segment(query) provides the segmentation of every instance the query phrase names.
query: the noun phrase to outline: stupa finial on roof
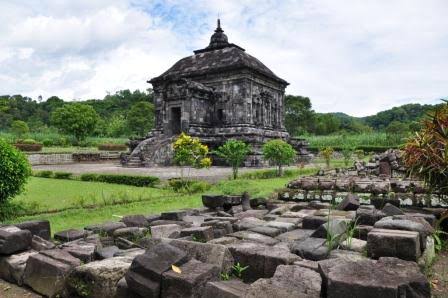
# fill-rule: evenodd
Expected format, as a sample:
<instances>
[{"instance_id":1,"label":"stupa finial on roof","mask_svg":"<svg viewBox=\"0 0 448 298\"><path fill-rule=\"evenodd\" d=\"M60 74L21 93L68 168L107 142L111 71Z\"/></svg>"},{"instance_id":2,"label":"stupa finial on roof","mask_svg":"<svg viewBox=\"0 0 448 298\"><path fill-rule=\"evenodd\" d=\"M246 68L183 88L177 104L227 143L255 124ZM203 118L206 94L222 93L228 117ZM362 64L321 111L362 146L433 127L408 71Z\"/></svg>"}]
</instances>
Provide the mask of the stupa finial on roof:
<instances>
[{"instance_id":1,"label":"stupa finial on roof","mask_svg":"<svg viewBox=\"0 0 448 298\"><path fill-rule=\"evenodd\" d=\"M214 33L211 37L209 46L206 48L210 49L221 48L226 46L230 43L228 43L228 39L221 27L221 23L219 17L217 20L217 27L214 32Z\"/></svg>"}]
</instances>

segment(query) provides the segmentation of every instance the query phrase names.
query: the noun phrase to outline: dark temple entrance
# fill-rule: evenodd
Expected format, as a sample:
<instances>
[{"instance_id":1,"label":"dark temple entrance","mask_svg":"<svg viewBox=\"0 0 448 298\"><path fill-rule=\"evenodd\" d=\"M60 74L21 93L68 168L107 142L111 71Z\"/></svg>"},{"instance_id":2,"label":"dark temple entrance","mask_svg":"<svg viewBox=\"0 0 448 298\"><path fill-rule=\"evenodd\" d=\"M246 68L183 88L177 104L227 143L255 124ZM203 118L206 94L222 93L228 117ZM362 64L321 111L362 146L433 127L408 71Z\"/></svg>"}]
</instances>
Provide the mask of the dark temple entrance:
<instances>
[{"instance_id":1,"label":"dark temple entrance","mask_svg":"<svg viewBox=\"0 0 448 298\"><path fill-rule=\"evenodd\" d=\"M172 133L174 135L180 134L181 132L181 108L179 107L175 107L171 108L171 120L170 124Z\"/></svg>"}]
</instances>

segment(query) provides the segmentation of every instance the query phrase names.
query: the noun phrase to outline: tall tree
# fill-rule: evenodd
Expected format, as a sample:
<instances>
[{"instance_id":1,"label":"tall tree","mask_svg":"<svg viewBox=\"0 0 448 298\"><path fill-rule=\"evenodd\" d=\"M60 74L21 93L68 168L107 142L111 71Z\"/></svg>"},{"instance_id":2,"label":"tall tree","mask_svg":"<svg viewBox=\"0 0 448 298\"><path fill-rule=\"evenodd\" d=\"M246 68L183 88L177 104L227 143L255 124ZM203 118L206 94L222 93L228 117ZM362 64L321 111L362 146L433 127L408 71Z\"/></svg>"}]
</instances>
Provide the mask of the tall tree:
<instances>
[{"instance_id":1,"label":"tall tree","mask_svg":"<svg viewBox=\"0 0 448 298\"><path fill-rule=\"evenodd\" d=\"M285 98L285 126L287 130L291 135L296 136L302 134L310 130L310 124L313 120L314 116L310 99L307 97L288 95Z\"/></svg>"},{"instance_id":2,"label":"tall tree","mask_svg":"<svg viewBox=\"0 0 448 298\"><path fill-rule=\"evenodd\" d=\"M127 116L127 120L130 131L136 135L140 136L144 136L154 125L154 105L150 103L146 102L138 102L132 106Z\"/></svg>"}]
</instances>

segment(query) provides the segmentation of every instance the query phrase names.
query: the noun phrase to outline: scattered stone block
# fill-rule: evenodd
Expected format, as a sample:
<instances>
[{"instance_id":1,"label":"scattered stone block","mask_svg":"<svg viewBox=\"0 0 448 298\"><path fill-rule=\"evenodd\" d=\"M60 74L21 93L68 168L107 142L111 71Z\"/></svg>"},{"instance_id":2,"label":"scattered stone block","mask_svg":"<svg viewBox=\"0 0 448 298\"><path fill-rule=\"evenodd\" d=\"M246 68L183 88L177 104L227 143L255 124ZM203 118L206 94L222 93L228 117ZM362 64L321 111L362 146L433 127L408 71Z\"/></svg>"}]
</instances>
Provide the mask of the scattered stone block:
<instances>
[{"instance_id":1,"label":"scattered stone block","mask_svg":"<svg viewBox=\"0 0 448 298\"><path fill-rule=\"evenodd\" d=\"M165 212L161 213L161 219L164 220L182 221L185 216L187 215L186 211L172 211L170 212Z\"/></svg>"},{"instance_id":2,"label":"scattered stone block","mask_svg":"<svg viewBox=\"0 0 448 298\"><path fill-rule=\"evenodd\" d=\"M23 282L38 293L50 297L54 297L58 295L63 296L65 295L65 291L66 279L70 272L73 268L81 265L81 261L71 255L67 252L59 249L54 249L41 252L30 256L27 262L23 278Z\"/></svg>"},{"instance_id":3,"label":"scattered stone block","mask_svg":"<svg viewBox=\"0 0 448 298\"><path fill-rule=\"evenodd\" d=\"M100 260L106 259L114 257L115 254L121 251L117 246L109 246L107 247L103 247L96 250L95 253L96 258Z\"/></svg>"},{"instance_id":4,"label":"scattered stone block","mask_svg":"<svg viewBox=\"0 0 448 298\"><path fill-rule=\"evenodd\" d=\"M27 250L31 245L32 239L32 235L30 231L26 230L22 230L14 226L4 226L0 228L0 255L10 255L22 251Z\"/></svg>"},{"instance_id":5,"label":"scattered stone block","mask_svg":"<svg viewBox=\"0 0 448 298\"><path fill-rule=\"evenodd\" d=\"M267 226L259 226L261 227L256 227L248 230L251 232L253 232L271 237L275 237L279 235L282 231L279 229Z\"/></svg>"},{"instance_id":6,"label":"scattered stone block","mask_svg":"<svg viewBox=\"0 0 448 298\"><path fill-rule=\"evenodd\" d=\"M32 238L31 248L36 251L40 251L44 250L53 249L55 248L55 244L42 238L38 236L34 235Z\"/></svg>"},{"instance_id":7,"label":"scattered stone block","mask_svg":"<svg viewBox=\"0 0 448 298\"><path fill-rule=\"evenodd\" d=\"M188 261L187 255L184 251L165 243L161 243L149 249L143 254L135 257L125 277L129 289L142 297L159 297L161 288L162 274L167 271L170 270L172 265L180 266Z\"/></svg>"},{"instance_id":8,"label":"scattered stone block","mask_svg":"<svg viewBox=\"0 0 448 298\"><path fill-rule=\"evenodd\" d=\"M395 258L380 258L378 261L367 259L360 261L346 261L339 259L332 259L319 262L319 271L322 276L322 291L325 296L329 298L364 297L430 297L430 285L426 278L420 271L416 263L402 260Z\"/></svg>"},{"instance_id":9,"label":"scattered stone block","mask_svg":"<svg viewBox=\"0 0 448 298\"><path fill-rule=\"evenodd\" d=\"M223 281L208 282L205 289L204 297L227 298L244 298L247 291L250 286L237 279L231 279L233 280Z\"/></svg>"},{"instance_id":10,"label":"scattered stone block","mask_svg":"<svg viewBox=\"0 0 448 298\"><path fill-rule=\"evenodd\" d=\"M350 193L349 193L343 201L341 201L337 207L338 210L342 210L347 211L356 210L359 208L360 204L359 197L354 194Z\"/></svg>"},{"instance_id":11,"label":"scattered stone block","mask_svg":"<svg viewBox=\"0 0 448 298\"><path fill-rule=\"evenodd\" d=\"M357 225L355 229L354 237L363 240L367 241L367 236L369 232L373 229L373 226L365 225Z\"/></svg>"},{"instance_id":12,"label":"scattered stone block","mask_svg":"<svg viewBox=\"0 0 448 298\"><path fill-rule=\"evenodd\" d=\"M317 298L321 298L321 285L322 281L320 275L315 271L299 266L291 266L279 265L273 277L268 279L260 279L250 285L245 297L250 298L269 298L276 297L283 298L294 297Z\"/></svg>"},{"instance_id":13,"label":"scattered stone block","mask_svg":"<svg viewBox=\"0 0 448 298\"><path fill-rule=\"evenodd\" d=\"M181 230L180 235L180 237L191 236L192 236L195 241L203 242L207 242L213 239L214 237L213 228L209 226L205 226L207 227L196 227L188 228Z\"/></svg>"},{"instance_id":14,"label":"scattered stone block","mask_svg":"<svg viewBox=\"0 0 448 298\"><path fill-rule=\"evenodd\" d=\"M277 267L280 265L288 265L300 259L298 256L291 253L287 250L281 248L273 247L251 242L241 242L232 244L227 245L235 260L235 263L239 263L243 266L249 266L250 269L243 271L242 277L245 282L254 281L260 278L268 278L273 276Z\"/></svg>"},{"instance_id":15,"label":"scattered stone block","mask_svg":"<svg viewBox=\"0 0 448 298\"><path fill-rule=\"evenodd\" d=\"M205 220L205 216L197 216L187 215L183 217L183 221L187 222L188 223L192 224L192 226L201 226L201 224L203 224Z\"/></svg>"},{"instance_id":16,"label":"scattered stone block","mask_svg":"<svg viewBox=\"0 0 448 298\"><path fill-rule=\"evenodd\" d=\"M404 212L399 208L389 203L386 203L382 209L381 211L387 216L400 215L404 215Z\"/></svg>"},{"instance_id":17,"label":"scattered stone block","mask_svg":"<svg viewBox=\"0 0 448 298\"><path fill-rule=\"evenodd\" d=\"M373 226L375 223L383 217L385 217L385 215L381 212L377 210L374 206L367 205L365 206L361 206L357 209L356 214L357 223L361 225L369 225Z\"/></svg>"},{"instance_id":18,"label":"scattered stone block","mask_svg":"<svg viewBox=\"0 0 448 298\"><path fill-rule=\"evenodd\" d=\"M436 225L437 219L435 215L434 214L416 213L410 213L408 212L404 214L404 215L412 217L421 218L425 219L432 227L435 227Z\"/></svg>"},{"instance_id":19,"label":"scattered stone block","mask_svg":"<svg viewBox=\"0 0 448 298\"><path fill-rule=\"evenodd\" d=\"M101 241L99 239L95 234L84 239L80 239L73 241L64 243L58 247L61 249L69 253L76 258L80 259L84 263L88 263L95 260L95 252L97 249L102 247Z\"/></svg>"},{"instance_id":20,"label":"scattered stone block","mask_svg":"<svg viewBox=\"0 0 448 298\"><path fill-rule=\"evenodd\" d=\"M273 221L284 223L294 224L294 228L300 225L302 221L302 218L286 217L278 217L278 218Z\"/></svg>"},{"instance_id":21,"label":"scattered stone block","mask_svg":"<svg viewBox=\"0 0 448 298\"><path fill-rule=\"evenodd\" d=\"M37 252L32 250L9 256L0 257L0 278L10 282L18 284L20 287L23 283L23 275L25 270L26 264L30 256L37 254Z\"/></svg>"},{"instance_id":22,"label":"scattered stone block","mask_svg":"<svg viewBox=\"0 0 448 298\"><path fill-rule=\"evenodd\" d=\"M279 221L271 221L265 224L267 225L265 226L278 229L282 232L285 232L290 231L296 228L296 225L292 223Z\"/></svg>"},{"instance_id":23,"label":"scattered stone block","mask_svg":"<svg viewBox=\"0 0 448 298\"><path fill-rule=\"evenodd\" d=\"M123 278L118 281L117 286L116 293L114 298L142 298L139 295L131 291L128 286L125 278Z\"/></svg>"},{"instance_id":24,"label":"scattered stone block","mask_svg":"<svg viewBox=\"0 0 448 298\"><path fill-rule=\"evenodd\" d=\"M253 217L247 217L249 218L244 218L234 223L233 226L234 230L239 231L246 230L257 227L262 226L266 224L266 222L260 219Z\"/></svg>"},{"instance_id":25,"label":"scattered stone block","mask_svg":"<svg viewBox=\"0 0 448 298\"><path fill-rule=\"evenodd\" d=\"M291 247L291 252L292 252L305 259L316 261L322 260L328 257L329 251L328 247L326 245L326 239L318 238L313 238L309 237L302 241L298 241L293 243Z\"/></svg>"},{"instance_id":26,"label":"scattered stone block","mask_svg":"<svg viewBox=\"0 0 448 298\"><path fill-rule=\"evenodd\" d=\"M302 229L297 229L279 235L275 238L280 241L285 242L292 243L292 242L305 240L306 238L310 237L314 230Z\"/></svg>"},{"instance_id":27,"label":"scattered stone block","mask_svg":"<svg viewBox=\"0 0 448 298\"><path fill-rule=\"evenodd\" d=\"M316 272L318 272L318 263L319 262L310 260L303 259L294 262L293 265L299 266L312 270Z\"/></svg>"},{"instance_id":28,"label":"scattered stone block","mask_svg":"<svg viewBox=\"0 0 448 298\"><path fill-rule=\"evenodd\" d=\"M111 236L112 236L114 231L121 228L126 228L126 225L122 222L108 222L102 224L92 225L85 227L85 230L90 231L91 231L96 234L105 234Z\"/></svg>"},{"instance_id":29,"label":"scattered stone block","mask_svg":"<svg viewBox=\"0 0 448 298\"><path fill-rule=\"evenodd\" d=\"M425 239L433 233L434 229L426 220L422 218L403 215L394 215L396 216L387 217L383 218L374 225L375 228L384 229L415 231L420 234L420 239ZM426 242L422 241L421 246L422 251L425 247Z\"/></svg>"},{"instance_id":30,"label":"scattered stone block","mask_svg":"<svg viewBox=\"0 0 448 298\"><path fill-rule=\"evenodd\" d=\"M209 264L203 263L193 259L179 267L181 273L175 272L172 270L163 273L162 287L161 292L161 297L171 298L180 297L204 297L205 289L207 282L219 280L220 272L219 267Z\"/></svg>"},{"instance_id":31,"label":"scattered stone block","mask_svg":"<svg viewBox=\"0 0 448 298\"><path fill-rule=\"evenodd\" d=\"M347 250L353 251L361 253L366 249L367 241L361 240L356 238L352 238L352 239L349 240L349 239L344 240L340 245L342 249Z\"/></svg>"},{"instance_id":32,"label":"scattered stone block","mask_svg":"<svg viewBox=\"0 0 448 298\"><path fill-rule=\"evenodd\" d=\"M125 274L128 270L131 264L129 259L122 257L116 257L94 262L76 267L70 274L67 280L67 288L70 296L77 297L89 297L94 298L115 297L117 289L117 284L119 280L123 278Z\"/></svg>"},{"instance_id":33,"label":"scattered stone block","mask_svg":"<svg viewBox=\"0 0 448 298\"><path fill-rule=\"evenodd\" d=\"M308 216L302 219L302 227L305 229L315 229L319 228L322 224L326 223L328 218L327 217L319 216Z\"/></svg>"},{"instance_id":34,"label":"scattered stone block","mask_svg":"<svg viewBox=\"0 0 448 298\"><path fill-rule=\"evenodd\" d=\"M51 238L51 233L50 222L47 220L33 220L35 221L30 221L24 222L17 224L15 224L15 226L23 230L27 230L31 232L32 235L35 235L40 237L46 240L50 240Z\"/></svg>"},{"instance_id":35,"label":"scattered stone block","mask_svg":"<svg viewBox=\"0 0 448 298\"><path fill-rule=\"evenodd\" d=\"M374 228L368 235L367 244L367 252L368 256L373 258L386 257L396 257L404 260L417 261L421 254L420 245L420 240L418 232L412 231L382 229Z\"/></svg>"},{"instance_id":36,"label":"scattered stone block","mask_svg":"<svg viewBox=\"0 0 448 298\"><path fill-rule=\"evenodd\" d=\"M192 224L188 222L182 221L168 220L164 220L160 219L162 220L158 220L152 221L149 225L150 227L155 226L163 225L176 224L183 227L190 227Z\"/></svg>"},{"instance_id":37,"label":"scattered stone block","mask_svg":"<svg viewBox=\"0 0 448 298\"><path fill-rule=\"evenodd\" d=\"M168 225L163 225L151 226L150 228L151 234L153 238L178 238L180 235L181 230L181 226L180 226L176 224L166 224Z\"/></svg>"},{"instance_id":38,"label":"scattered stone block","mask_svg":"<svg viewBox=\"0 0 448 298\"><path fill-rule=\"evenodd\" d=\"M227 237L228 236L224 237L218 238L212 240L207 243L211 244L215 244L226 245L234 243L240 241L237 238L233 237Z\"/></svg>"},{"instance_id":39,"label":"scattered stone block","mask_svg":"<svg viewBox=\"0 0 448 298\"><path fill-rule=\"evenodd\" d=\"M54 239L63 242L67 242L72 241L83 238L87 237L90 234L86 231L84 230L68 229L70 230L66 230L58 232L54 234Z\"/></svg>"},{"instance_id":40,"label":"scattered stone block","mask_svg":"<svg viewBox=\"0 0 448 298\"><path fill-rule=\"evenodd\" d=\"M254 217L260 219L261 219L270 211L266 210L255 210L251 209L253 210L249 210L242 212L234 214L234 217L241 219L245 218Z\"/></svg>"},{"instance_id":41,"label":"scattered stone block","mask_svg":"<svg viewBox=\"0 0 448 298\"><path fill-rule=\"evenodd\" d=\"M335 249L330 252L328 256L328 259L340 259L348 261L356 261L368 259L368 258L363 255L362 253L353 251L337 249Z\"/></svg>"},{"instance_id":42,"label":"scattered stone block","mask_svg":"<svg viewBox=\"0 0 448 298\"><path fill-rule=\"evenodd\" d=\"M311 236L311 237L320 238L327 238L328 233L329 234L336 239L334 240L342 241L346 236L345 232L346 233L349 221L350 220L340 219L330 219L329 221L319 226Z\"/></svg>"},{"instance_id":43,"label":"scattered stone block","mask_svg":"<svg viewBox=\"0 0 448 298\"><path fill-rule=\"evenodd\" d=\"M122 228L118 229L113 232L113 237L116 238L120 237L123 238L133 241L135 240L146 236L148 232L148 228L136 227L125 227L127 228Z\"/></svg>"},{"instance_id":44,"label":"scattered stone block","mask_svg":"<svg viewBox=\"0 0 448 298\"><path fill-rule=\"evenodd\" d=\"M149 224L148 220L147 219L144 215L127 215L129 216L125 216L120 220L128 227L140 227L144 228L148 226Z\"/></svg>"},{"instance_id":45,"label":"scattered stone block","mask_svg":"<svg viewBox=\"0 0 448 298\"><path fill-rule=\"evenodd\" d=\"M274 245L279 242L279 241L271 237L267 236L261 234L248 231L241 231L233 233L232 233L228 235L228 236L237 238L242 240L251 241L259 243L266 245L270 245L270 246Z\"/></svg>"},{"instance_id":46,"label":"scattered stone block","mask_svg":"<svg viewBox=\"0 0 448 298\"><path fill-rule=\"evenodd\" d=\"M255 198L250 200L250 207L253 208L257 208L261 206L267 207L267 202L266 198Z\"/></svg>"}]
</instances>

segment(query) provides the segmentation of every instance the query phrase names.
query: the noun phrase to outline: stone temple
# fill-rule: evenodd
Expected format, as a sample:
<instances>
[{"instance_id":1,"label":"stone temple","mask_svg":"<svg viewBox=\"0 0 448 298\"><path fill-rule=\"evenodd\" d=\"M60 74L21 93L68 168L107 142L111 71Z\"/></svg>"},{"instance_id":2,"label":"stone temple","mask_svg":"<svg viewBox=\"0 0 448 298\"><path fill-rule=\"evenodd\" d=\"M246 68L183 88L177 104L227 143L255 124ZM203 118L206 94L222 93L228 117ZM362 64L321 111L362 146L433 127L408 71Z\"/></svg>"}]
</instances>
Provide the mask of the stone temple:
<instances>
[{"instance_id":1,"label":"stone temple","mask_svg":"<svg viewBox=\"0 0 448 298\"><path fill-rule=\"evenodd\" d=\"M229 139L239 139L251 144L253 151L245 163L246 167L264 165L261 154L261 146L267 141L273 139L284 139L294 145L302 154L306 154L303 140L290 138L284 126L284 95L288 82L276 75L260 61L246 52L242 47L228 42L228 38L221 27L220 19L207 47L194 51L194 54L180 60L161 75L148 81L154 87L155 127L144 139L130 141L131 154L122 158L122 164L129 166L141 166L170 165L171 143L176 136L182 132L199 138L212 149L222 144Z\"/></svg>"}]
</instances>

